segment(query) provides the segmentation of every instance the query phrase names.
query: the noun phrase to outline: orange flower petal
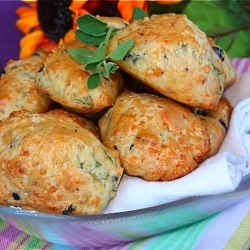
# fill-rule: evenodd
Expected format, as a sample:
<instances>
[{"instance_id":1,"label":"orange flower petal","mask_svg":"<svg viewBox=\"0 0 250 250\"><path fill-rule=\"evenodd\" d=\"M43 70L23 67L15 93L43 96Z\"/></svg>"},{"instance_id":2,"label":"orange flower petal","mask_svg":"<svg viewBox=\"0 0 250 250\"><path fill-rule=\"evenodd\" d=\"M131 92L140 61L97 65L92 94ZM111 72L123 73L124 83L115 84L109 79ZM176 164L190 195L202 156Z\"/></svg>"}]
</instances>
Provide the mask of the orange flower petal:
<instances>
[{"instance_id":1,"label":"orange flower petal","mask_svg":"<svg viewBox=\"0 0 250 250\"><path fill-rule=\"evenodd\" d=\"M59 43L60 44L64 43L68 41L75 40L75 29L72 29L68 31L64 37L64 38L61 39Z\"/></svg>"},{"instance_id":2,"label":"orange flower petal","mask_svg":"<svg viewBox=\"0 0 250 250\"><path fill-rule=\"evenodd\" d=\"M31 8L26 6L23 6L16 9L16 13L21 19L23 16L30 15L36 15L36 10L35 8Z\"/></svg>"},{"instance_id":3,"label":"orange flower petal","mask_svg":"<svg viewBox=\"0 0 250 250\"><path fill-rule=\"evenodd\" d=\"M182 1L183 0L175 0L163 1L159 0L161 1L156 1L160 4L176 4Z\"/></svg>"},{"instance_id":4,"label":"orange flower petal","mask_svg":"<svg viewBox=\"0 0 250 250\"><path fill-rule=\"evenodd\" d=\"M24 2L28 3L31 7L35 7L35 9L37 5L37 1L35 0L21 0Z\"/></svg>"},{"instance_id":5,"label":"orange flower petal","mask_svg":"<svg viewBox=\"0 0 250 250\"><path fill-rule=\"evenodd\" d=\"M31 30L39 26L39 22L38 18L36 14L35 15L31 14L32 15L28 15L18 20L17 19L16 26L19 30L25 34L29 33Z\"/></svg>"},{"instance_id":6,"label":"orange flower petal","mask_svg":"<svg viewBox=\"0 0 250 250\"><path fill-rule=\"evenodd\" d=\"M20 47L21 49L19 55L20 58L24 58L30 56L38 49L40 44L45 40L47 39L44 33L40 30L37 30L23 37L20 41Z\"/></svg>"},{"instance_id":7,"label":"orange flower petal","mask_svg":"<svg viewBox=\"0 0 250 250\"><path fill-rule=\"evenodd\" d=\"M76 0L72 1L71 6L70 4L70 8L72 11L79 10L83 7L83 5L89 0L81 1L74 1Z\"/></svg>"},{"instance_id":8,"label":"orange flower petal","mask_svg":"<svg viewBox=\"0 0 250 250\"><path fill-rule=\"evenodd\" d=\"M38 48L41 48L48 52L50 52L56 47L58 47L58 43L54 41L47 39L45 40L44 40L40 43Z\"/></svg>"},{"instance_id":9,"label":"orange flower petal","mask_svg":"<svg viewBox=\"0 0 250 250\"><path fill-rule=\"evenodd\" d=\"M147 11L147 2L146 0L140 1L129 1L119 0L117 6L118 9L121 14L122 18L128 21L130 21L131 20L134 7L138 7L144 10L145 11Z\"/></svg>"}]
</instances>

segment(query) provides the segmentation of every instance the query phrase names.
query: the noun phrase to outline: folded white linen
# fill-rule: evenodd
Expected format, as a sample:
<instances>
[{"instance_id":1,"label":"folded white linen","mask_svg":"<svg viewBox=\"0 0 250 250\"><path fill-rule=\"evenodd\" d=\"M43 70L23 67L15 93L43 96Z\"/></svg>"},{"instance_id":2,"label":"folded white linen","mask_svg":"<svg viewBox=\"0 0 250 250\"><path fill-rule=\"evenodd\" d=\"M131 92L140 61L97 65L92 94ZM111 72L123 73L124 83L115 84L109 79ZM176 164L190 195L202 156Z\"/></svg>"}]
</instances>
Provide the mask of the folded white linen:
<instances>
[{"instance_id":1,"label":"folded white linen","mask_svg":"<svg viewBox=\"0 0 250 250\"><path fill-rule=\"evenodd\" d=\"M250 173L250 119L250 73L239 75L235 84L231 86L226 90L224 95L229 99L234 108L227 134L219 151L216 155L206 160L195 170L186 176L176 180L168 182L149 182L137 177L132 177L124 175L121 181L117 194L110 202L103 213L111 213L127 211L139 209L166 203L188 197L204 195L212 195L230 192L234 190L239 184L243 176Z\"/></svg>"}]
</instances>

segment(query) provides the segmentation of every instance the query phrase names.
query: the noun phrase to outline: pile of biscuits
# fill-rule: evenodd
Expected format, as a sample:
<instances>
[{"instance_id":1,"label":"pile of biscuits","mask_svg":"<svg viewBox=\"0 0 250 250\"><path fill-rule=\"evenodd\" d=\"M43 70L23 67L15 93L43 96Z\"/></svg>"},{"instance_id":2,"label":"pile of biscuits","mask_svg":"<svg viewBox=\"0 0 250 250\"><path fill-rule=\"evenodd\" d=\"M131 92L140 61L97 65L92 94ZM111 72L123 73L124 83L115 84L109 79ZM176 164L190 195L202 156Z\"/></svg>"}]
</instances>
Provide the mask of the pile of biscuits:
<instances>
[{"instance_id":1,"label":"pile of biscuits","mask_svg":"<svg viewBox=\"0 0 250 250\"><path fill-rule=\"evenodd\" d=\"M114 103L123 82L119 73L115 74L109 79L104 79L101 87L89 93L84 83L88 73L70 57L63 45L50 54L40 50L30 57L16 61L9 61L1 71L0 88L0 168L1 172L0 183L0 204L45 212L61 214L97 214L101 212L108 202L115 194L124 170L120 165L118 152L108 149L101 143L99 130L93 122L81 114L87 111L95 112ZM48 65L50 70L46 73L46 81L53 83L50 89L46 87L40 77L45 71ZM59 97L60 101L56 102ZM70 106L71 110L67 110Z\"/></svg>"},{"instance_id":2,"label":"pile of biscuits","mask_svg":"<svg viewBox=\"0 0 250 250\"><path fill-rule=\"evenodd\" d=\"M232 107L229 101L223 97L224 89L232 84L236 78L236 72L225 52L183 15L163 14L138 20L126 25L120 19L103 18L110 26L117 25L121 28L110 40L108 50L109 54L121 43L133 37L135 44L122 61L114 61L120 68L108 78L101 77L101 83L97 88L89 89L86 83L91 71L85 70L83 65L74 60L69 53L69 48L86 48L95 52L96 47L75 40L62 45L48 53L40 49L31 57L16 61L9 60L5 68L1 68L0 89L0 168L1 172L0 183L0 204L56 214L99 214L115 194L119 186L123 173L150 181L171 181L191 173L202 162L217 152L226 134L229 124Z\"/></svg>"}]
</instances>

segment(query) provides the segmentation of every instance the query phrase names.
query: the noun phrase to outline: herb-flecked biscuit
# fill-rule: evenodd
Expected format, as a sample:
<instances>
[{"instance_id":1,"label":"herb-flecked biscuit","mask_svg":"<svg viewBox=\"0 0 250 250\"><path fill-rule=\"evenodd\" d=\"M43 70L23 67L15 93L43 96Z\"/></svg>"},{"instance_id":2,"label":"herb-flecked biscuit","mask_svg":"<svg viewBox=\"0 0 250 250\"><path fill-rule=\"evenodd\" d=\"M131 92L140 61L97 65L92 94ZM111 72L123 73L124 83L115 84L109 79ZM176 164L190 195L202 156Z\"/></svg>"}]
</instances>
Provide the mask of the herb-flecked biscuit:
<instances>
[{"instance_id":1,"label":"herb-flecked biscuit","mask_svg":"<svg viewBox=\"0 0 250 250\"><path fill-rule=\"evenodd\" d=\"M154 15L150 18L147 17L142 20L136 20L127 26L121 29L111 38L108 49L108 53L114 52L118 45L130 39L134 39L135 44L127 54L124 59L115 61L121 69L166 96L177 101L193 107L215 110L224 91L224 87L235 78L235 74L232 75L232 80L227 74L226 69L223 65L225 61L220 58L217 52L211 45L205 33L202 31L184 15L167 13L169 14Z\"/></svg>"},{"instance_id":2,"label":"herb-flecked biscuit","mask_svg":"<svg viewBox=\"0 0 250 250\"><path fill-rule=\"evenodd\" d=\"M109 150L90 132L85 129L68 117L49 113L38 114L34 114L23 111L18 111L11 114L10 117L5 119L0 122L0 169L1 173L0 180L0 203L9 206L16 206L25 209L30 209L38 211L60 214L95 214L100 213L107 204L110 198L115 195L123 170L120 166L119 158L116 151Z\"/></svg>"},{"instance_id":3,"label":"herb-flecked biscuit","mask_svg":"<svg viewBox=\"0 0 250 250\"><path fill-rule=\"evenodd\" d=\"M224 139L228 129L231 116L231 115L233 108L230 103L229 100L224 97L222 97L219 102L219 103L218 107L216 111L209 111L198 109L194 109L193 112L197 114L200 118L209 135L210 139L210 149L206 155L205 154L204 160L216 154L220 147Z\"/></svg>"},{"instance_id":4,"label":"herb-flecked biscuit","mask_svg":"<svg viewBox=\"0 0 250 250\"><path fill-rule=\"evenodd\" d=\"M119 17L113 17L105 16L101 16L97 15L96 18L103 22L107 23L110 28L120 29L126 26L127 24L128 26L128 22L125 20Z\"/></svg>"},{"instance_id":5,"label":"herb-flecked biscuit","mask_svg":"<svg viewBox=\"0 0 250 250\"><path fill-rule=\"evenodd\" d=\"M47 113L57 114L56 115L62 116L66 116L70 118L75 122L76 122L84 128L88 130L94 134L99 140L101 140L100 135L99 129L98 128L91 120L84 116L80 114L67 111L63 109L58 108L56 109L51 110Z\"/></svg>"},{"instance_id":6,"label":"herb-flecked biscuit","mask_svg":"<svg viewBox=\"0 0 250 250\"><path fill-rule=\"evenodd\" d=\"M68 51L71 48L86 48L92 51L96 49L94 46L87 45L76 40L61 45L55 49L45 58L44 66L43 67L38 74L39 85L42 90L49 95L51 99L65 107L79 113L95 113L113 104L115 101L123 85L123 80L118 71L110 75L109 79L101 77L101 83L97 88L89 89L87 85L87 77L93 72L84 69L84 65L79 63L71 57Z\"/></svg>"},{"instance_id":7,"label":"herb-flecked biscuit","mask_svg":"<svg viewBox=\"0 0 250 250\"><path fill-rule=\"evenodd\" d=\"M38 70L42 67L44 58L46 56L46 52L42 50L39 50L31 56L24 59L18 60L11 60L6 64L5 68L1 70L0 87L0 119L8 117L11 112L16 111L24 109L31 112L40 113L47 112L51 107L53 103L49 97L41 91L37 85L36 74Z\"/></svg>"},{"instance_id":8,"label":"herb-flecked biscuit","mask_svg":"<svg viewBox=\"0 0 250 250\"><path fill-rule=\"evenodd\" d=\"M186 175L196 169L204 156L209 150L209 136L199 117L191 112L189 109L174 101L168 98L164 98L144 93L139 94L131 93L118 97L114 105L99 121L99 127L103 144L111 149L116 149L119 153L122 166L126 174L134 176L139 176L146 180L153 181L161 180L168 181L176 179Z\"/></svg>"},{"instance_id":9,"label":"herb-flecked biscuit","mask_svg":"<svg viewBox=\"0 0 250 250\"><path fill-rule=\"evenodd\" d=\"M212 38L208 38L209 43L212 48L217 55L220 60L221 60L222 64L222 69L224 73L225 71L226 77L225 84L225 88L233 84L235 81L237 77L237 73L236 69L233 65L230 58L228 56L225 52L225 51L220 48L215 42Z\"/></svg>"}]
</instances>

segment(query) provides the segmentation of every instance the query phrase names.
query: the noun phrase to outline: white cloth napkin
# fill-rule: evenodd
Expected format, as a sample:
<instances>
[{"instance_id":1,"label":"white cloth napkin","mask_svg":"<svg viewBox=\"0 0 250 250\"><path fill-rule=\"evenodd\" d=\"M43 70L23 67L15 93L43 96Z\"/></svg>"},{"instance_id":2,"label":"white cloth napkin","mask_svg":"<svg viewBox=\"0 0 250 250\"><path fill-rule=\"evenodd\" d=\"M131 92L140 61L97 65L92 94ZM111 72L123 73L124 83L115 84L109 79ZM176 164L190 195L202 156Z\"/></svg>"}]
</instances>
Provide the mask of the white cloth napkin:
<instances>
[{"instance_id":1,"label":"white cloth napkin","mask_svg":"<svg viewBox=\"0 0 250 250\"><path fill-rule=\"evenodd\" d=\"M166 203L188 197L194 196L219 194L233 191L240 183L242 176L250 173L250 134L248 133L250 130L250 73L246 73L238 76L236 83L227 89L224 94L231 102L234 107L228 131L223 143L218 153L204 162L194 171L186 176L176 180L168 182L149 182L137 177L132 177L124 175L121 181L117 194L110 202L103 213L113 213L134 210L153 206Z\"/></svg>"}]
</instances>

